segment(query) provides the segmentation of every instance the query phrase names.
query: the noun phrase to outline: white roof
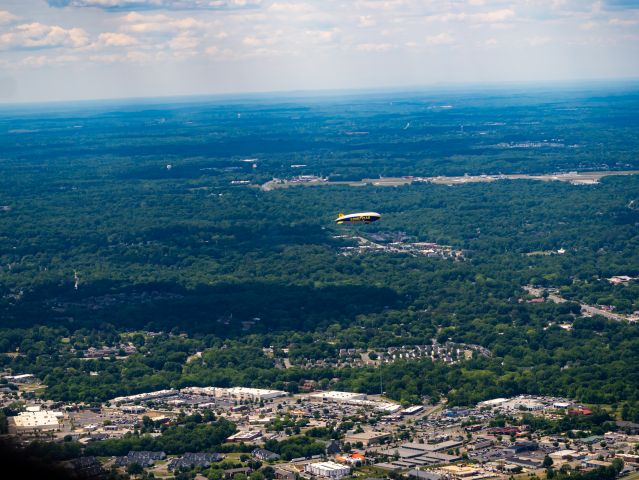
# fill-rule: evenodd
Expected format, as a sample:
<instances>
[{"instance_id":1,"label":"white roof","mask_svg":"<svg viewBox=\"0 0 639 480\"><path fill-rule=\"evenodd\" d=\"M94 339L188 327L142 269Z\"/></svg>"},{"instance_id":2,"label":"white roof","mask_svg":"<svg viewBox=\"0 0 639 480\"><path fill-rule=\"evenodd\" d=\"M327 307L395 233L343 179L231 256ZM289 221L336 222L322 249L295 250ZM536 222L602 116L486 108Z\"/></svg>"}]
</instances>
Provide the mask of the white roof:
<instances>
[{"instance_id":1,"label":"white roof","mask_svg":"<svg viewBox=\"0 0 639 480\"><path fill-rule=\"evenodd\" d=\"M322 392L316 393L310 395L311 398L316 398L323 399L323 398L335 400L356 400L366 398L365 394L351 392L339 391L330 391L326 392Z\"/></svg>"},{"instance_id":2,"label":"white roof","mask_svg":"<svg viewBox=\"0 0 639 480\"><path fill-rule=\"evenodd\" d=\"M412 406L407 408L402 411L405 413L409 413L407 414L414 413L421 411L424 407L421 405L415 405L417 406Z\"/></svg>"},{"instance_id":3,"label":"white roof","mask_svg":"<svg viewBox=\"0 0 639 480\"><path fill-rule=\"evenodd\" d=\"M343 471L346 469L351 470L346 466L335 462L329 461L325 461L327 462L320 462L311 464L313 467L326 470L334 470Z\"/></svg>"},{"instance_id":4,"label":"white roof","mask_svg":"<svg viewBox=\"0 0 639 480\"><path fill-rule=\"evenodd\" d=\"M287 395L286 392L278 390L262 389L257 388L241 387L233 387L227 389L227 392L232 395L236 394L241 395L243 394L248 395L260 396L269 395L278 395L283 396Z\"/></svg>"},{"instance_id":5,"label":"white roof","mask_svg":"<svg viewBox=\"0 0 639 480\"><path fill-rule=\"evenodd\" d=\"M494 398L496 399L487 400L479 403L478 405L490 406L497 405L501 404L509 400L505 398Z\"/></svg>"},{"instance_id":6,"label":"white roof","mask_svg":"<svg viewBox=\"0 0 639 480\"><path fill-rule=\"evenodd\" d=\"M38 411L34 412L20 412L14 419L15 425L18 427L23 427L27 428L32 427L57 427L59 424L57 415L55 414L60 412L44 411Z\"/></svg>"},{"instance_id":7,"label":"white roof","mask_svg":"<svg viewBox=\"0 0 639 480\"><path fill-rule=\"evenodd\" d=\"M564 450L560 450L549 454L549 456L554 457L558 457L573 456L577 454L578 454L578 452L574 450L566 449Z\"/></svg>"}]
</instances>

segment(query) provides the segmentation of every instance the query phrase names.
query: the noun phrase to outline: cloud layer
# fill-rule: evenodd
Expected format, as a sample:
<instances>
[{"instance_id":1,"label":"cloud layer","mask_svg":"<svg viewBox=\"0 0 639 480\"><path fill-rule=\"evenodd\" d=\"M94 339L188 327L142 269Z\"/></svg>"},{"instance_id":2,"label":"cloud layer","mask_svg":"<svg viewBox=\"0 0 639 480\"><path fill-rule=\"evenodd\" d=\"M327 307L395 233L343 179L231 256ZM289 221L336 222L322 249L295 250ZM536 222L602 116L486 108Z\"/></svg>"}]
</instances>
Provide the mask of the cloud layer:
<instances>
[{"instance_id":1,"label":"cloud layer","mask_svg":"<svg viewBox=\"0 0 639 480\"><path fill-rule=\"evenodd\" d=\"M183 83L194 84L196 76L215 76L217 85L227 89L303 88L404 83L409 84L448 81L485 81L639 75L639 67L632 53L639 50L639 10L636 0L351 0L296 1L286 0L48 0L49 8L40 8L40 0L7 0L13 4L0 11L0 48L4 53L3 66L19 74L56 68L77 69L86 72L106 66L112 71L130 72L133 67L175 70ZM200 87L185 85L186 91Z\"/></svg>"},{"instance_id":2,"label":"cloud layer","mask_svg":"<svg viewBox=\"0 0 639 480\"><path fill-rule=\"evenodd\" d=\"M50 6L59 8L70 7L80 8L85 7L91 7L109 10L154 10L158 9L173 10L195 10L199 9L210 10L237 9L256 7L260 5L261 0L46 0Z\"/></svg>"}]
</instances>

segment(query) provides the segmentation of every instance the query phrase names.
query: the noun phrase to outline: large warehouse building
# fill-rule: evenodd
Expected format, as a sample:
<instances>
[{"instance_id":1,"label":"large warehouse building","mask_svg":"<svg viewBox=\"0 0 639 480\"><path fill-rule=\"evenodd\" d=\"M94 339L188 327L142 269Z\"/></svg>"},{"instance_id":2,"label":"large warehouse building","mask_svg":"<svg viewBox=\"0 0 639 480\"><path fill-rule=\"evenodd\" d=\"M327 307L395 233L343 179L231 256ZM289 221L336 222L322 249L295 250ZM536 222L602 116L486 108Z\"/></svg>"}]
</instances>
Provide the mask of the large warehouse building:
<instances>
[{"instance_id":1,"label":"large warehouse building","mask_svg":"<svg viewBox=\"0 0 639 480\"><path fill-rule=\"evenodd\" d=\"M366 394L338 391L325 391L327 392L322 392L311 394L310 397L312 400L333 402L344 403L348 403L357 400L364 400L367 398Z\"/></svg>"},{"instance_id":2,"label":"large warehouse building","mask_svg":"<svg viewBox=\"0 0 639 480\"><path fill-rule=\"evenodd\" d=\"M17 435L29 434L45 432L54 432L60 430L60 424L59 419L62 415L62 412L45 411L42 410L38 411L29 411L20 413L16 416L8 418L9 433Z\"/></svg>"},{"instance_id":3,"label":"large warehouse building","mask_svg":"<svg viewBox=\"0 0 639 480\"><path fill-rule=\"evenodd\" d=\"M226 391L229 397L238 400L251 400L255 401L268 400L280 397L287 396L286 392L278 390L274 390L242 387L233 387L226 389Z\"/></svg>"},{"instance_id":4,"label":"large warehouse building","mask_svg":"<svg viewBox=\"0 0 639 480\"><path fill-rule=\"evenodd\" d=\"M349 475L350 473L350 467L336 463L331 461L312 463L306 465L305 472L309 473L316 476L322 477L339 479Z\"/></svg>"}]
</instances>

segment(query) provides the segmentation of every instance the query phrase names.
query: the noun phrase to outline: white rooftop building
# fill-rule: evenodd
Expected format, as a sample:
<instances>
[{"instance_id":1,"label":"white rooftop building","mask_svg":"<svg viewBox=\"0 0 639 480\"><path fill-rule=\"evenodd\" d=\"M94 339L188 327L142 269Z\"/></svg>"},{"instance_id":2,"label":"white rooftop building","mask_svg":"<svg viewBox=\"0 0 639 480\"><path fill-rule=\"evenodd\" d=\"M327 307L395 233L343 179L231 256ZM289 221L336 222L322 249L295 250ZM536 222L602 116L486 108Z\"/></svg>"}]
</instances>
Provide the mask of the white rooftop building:
<instances>
[{"instance_id":1,"label":"white rooftop building","mask_svg":"<svg viewBox=\"0 0 639 480\"><path fill-rule=\"evenodd\" d=\"M330 391L326 392L321 392L315 393L310 395L310 398L314 400L324 401L341 402L350 402L356 400L364 400L367 398L366 394L356 393L352 392L336 391Z\"/></svg>"},{"instance_id":2,"label":"white rooftop building","mask_svg":"<svg viewBox=\"0 0 639 480\"><path fill-rule=\"evenodd\" d=\"M280 397L287 396L286 391L264 389L241 387L234 387L225 389L229 397L240 400L251 400L256 401L267 400Z\"/></svg>"},{"instance_id":3,"label":"white rooftop building","mask_svg":"<svg viewBox=\"0 0 639 480\"><path fill-rule=\"evenodd\" d=\"M276 390L242 387L223 388L211 387L188 387L181 390L181 393L197 395L209 396L222 399L245 400L261 401L286 396L288 392Z\"/></svg>"},{"instance_id":4,"label":"white rooftop building","mask_svg":"<svg viewBox=\"0 0 639 480\"><path fill-rule=\"evenodd\" d=\"M60 412L46 411L40 410L38 411L32 411L22 412L13 417L9 417L9 432L17 435L29 433L52 431L56 431L60 429L59 418L64 415Z\"/></svg>"},{"instance_id":5,"label":"white rooftop building","mask_svg":"<svg viewBox=\"0 0 639 480\"><path fill-rule=\"evenodd\" d=\"M504 398L497 398L493 399L484 401L477 403L478 407L494 407L502 404L508 401L508 399Z\"/></svg>"},{"instance_id":6,"label":"white rooftop building","mask_svg":"<svg viewBox=\"0 0 639 480\"><path fill-rule=\"evenodd\" d=\"M329 478L336 478L338 479L350 475L350 467L330 461L326 462L310 463L305 466L305 472L309 473L312 475Z\"/></svg>"},{"instance_id":7,"label":"white rooftop building","mask_svg":"<svg viewBox=\"0 0 639 480\"><path fill-rule=\"evenodd\" d=\"M180 392L177 390L168 389L152 392L144 393L121 397L117 397L112 400L112 403L133 403L137 401L147 401L176 395Z\"/></svg>"}]
</instances>

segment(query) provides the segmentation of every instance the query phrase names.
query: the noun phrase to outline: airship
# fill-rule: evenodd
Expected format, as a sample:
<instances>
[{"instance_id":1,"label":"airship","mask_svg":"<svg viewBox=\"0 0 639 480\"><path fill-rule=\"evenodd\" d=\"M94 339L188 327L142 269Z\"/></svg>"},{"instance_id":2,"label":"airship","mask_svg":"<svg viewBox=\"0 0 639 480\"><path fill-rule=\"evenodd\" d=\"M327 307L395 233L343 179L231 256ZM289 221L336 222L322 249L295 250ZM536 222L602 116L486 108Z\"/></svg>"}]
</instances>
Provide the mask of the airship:
<instances>
[{"instance_id":1,"label":"airship","mask_svg":"<svg viewBox=\"0 0 639 480\"><path fill-rule=\"evenodd\" d=\"M364 223L366 224L374 222L380 219L381 215L375 212L363 212L361 213L356 213L346 214L340 213L335 221L337 224L350 223Z\"/></svg>"}]
</instances>

